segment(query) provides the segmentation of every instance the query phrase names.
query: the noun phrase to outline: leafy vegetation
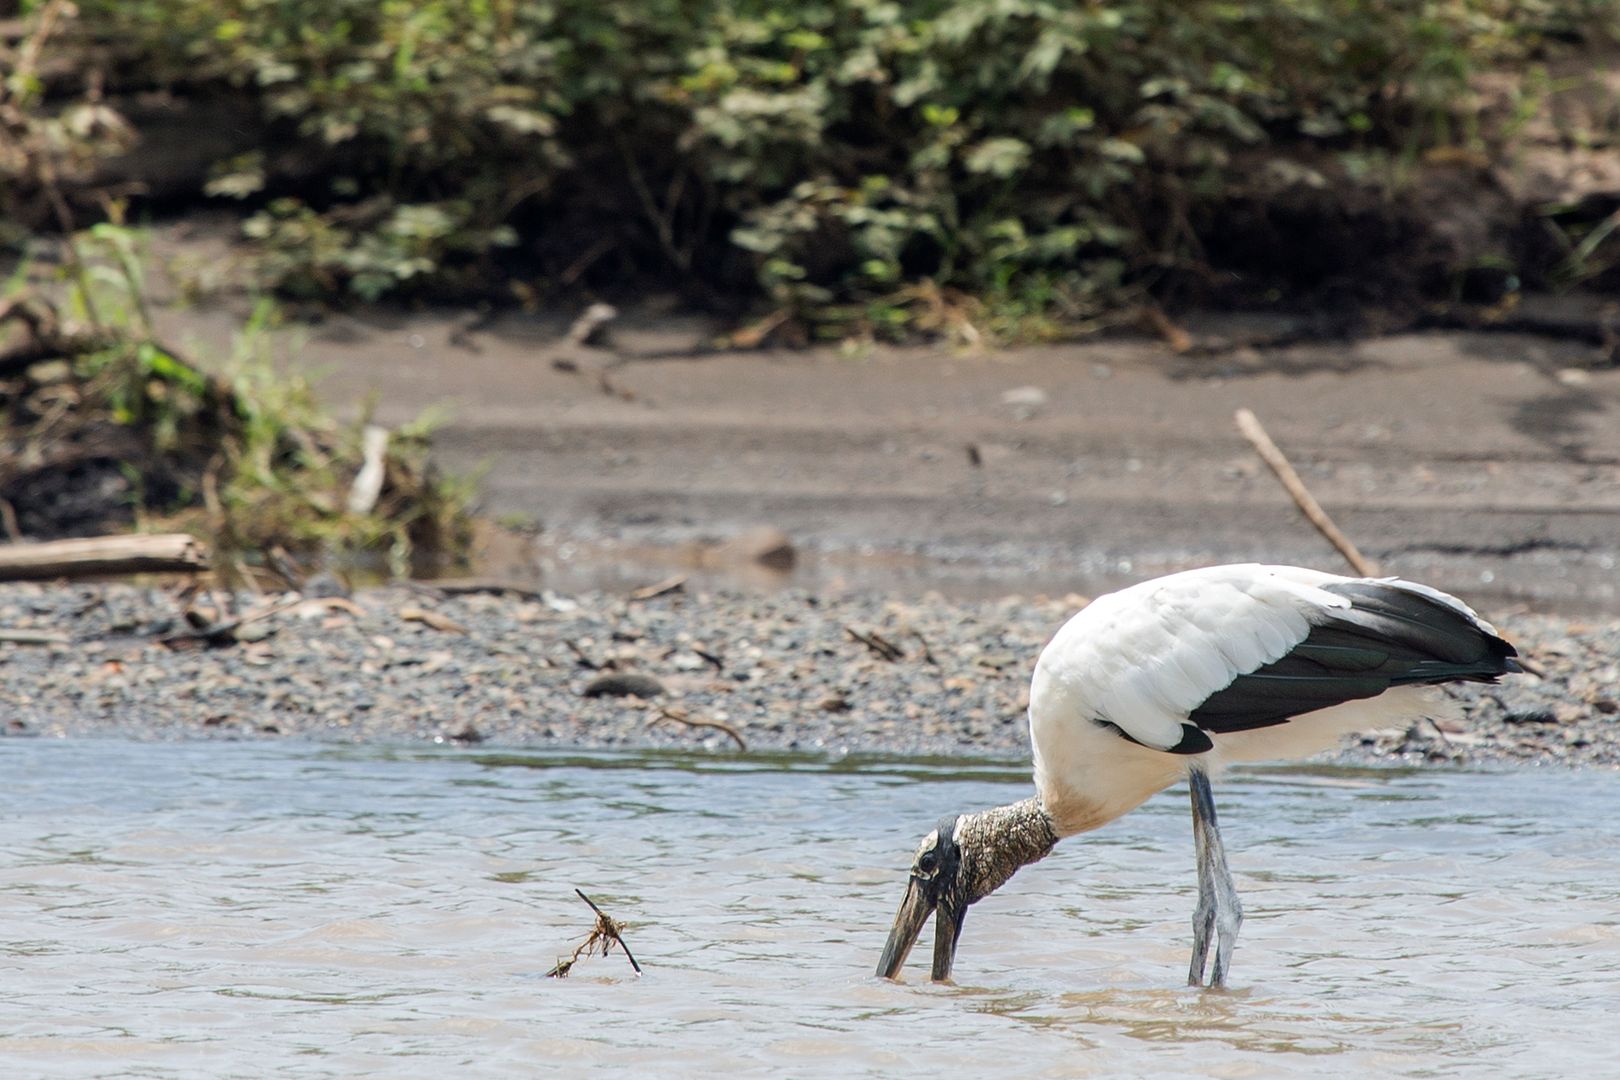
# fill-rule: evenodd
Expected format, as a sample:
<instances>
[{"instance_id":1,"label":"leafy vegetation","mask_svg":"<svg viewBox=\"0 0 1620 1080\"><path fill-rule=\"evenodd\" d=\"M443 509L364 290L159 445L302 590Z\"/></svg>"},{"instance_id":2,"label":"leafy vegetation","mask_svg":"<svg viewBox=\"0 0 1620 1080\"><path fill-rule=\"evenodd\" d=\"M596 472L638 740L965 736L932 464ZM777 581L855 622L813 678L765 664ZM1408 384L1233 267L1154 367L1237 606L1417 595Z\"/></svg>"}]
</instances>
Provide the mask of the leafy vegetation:
<instances>
[{"instance_id":1,"label":"leafy vegetation","mask_svg":"<svg viewBox=\"0 0 1620 1080\"><path fill-rule=\"evenodd\" d=\"M460 555L468 540L468 485L438 477L427 461L427 427L419 424L391 434L376 504L357 509L345 496L364 463L363 424L339 425L319 409L306 381L274 370L265 346L275 307L261 302L239 335L234 356L205 370L156 337L146 311L139 233L104 222L78 237L64 303L54 303L16 277L0 302L0 513L11 536L79 535L132 524L180 528L211 539L220 565L234 568L277 547L348 565L378 557L397 575Z\"/></svg>"},{"instance_id":2,"label":"leafy vegetation","mask_svg":"<svg viewBox=\"0 0 1620 1080\"><path fill-rule=\"evenodd\" d=\"M1257 244L1232 242L1233 218L1260 201L1307 207L1299 222L1396 191L1428 151L1489 155L1500 133L1483 127L1469 78L1492 64L1534 62L1566 47L1608 39L1620 24L1620 0L1191 0L804 0L79 0L81 31L125 83L241 97L262 120L261 137L218 165L209 193L244 201L261 278L290 293L324 296L486 290L503 281L528 298L568 286L665 279L703 298L759 297L792 320L883 334L962 326L964 310L993 331L1026 334L1087 322L1134 294L1213 290L1220 270L1247 270ZM1584 263L1614 240L1582 223Z\"/></svg>"}]
</instances>

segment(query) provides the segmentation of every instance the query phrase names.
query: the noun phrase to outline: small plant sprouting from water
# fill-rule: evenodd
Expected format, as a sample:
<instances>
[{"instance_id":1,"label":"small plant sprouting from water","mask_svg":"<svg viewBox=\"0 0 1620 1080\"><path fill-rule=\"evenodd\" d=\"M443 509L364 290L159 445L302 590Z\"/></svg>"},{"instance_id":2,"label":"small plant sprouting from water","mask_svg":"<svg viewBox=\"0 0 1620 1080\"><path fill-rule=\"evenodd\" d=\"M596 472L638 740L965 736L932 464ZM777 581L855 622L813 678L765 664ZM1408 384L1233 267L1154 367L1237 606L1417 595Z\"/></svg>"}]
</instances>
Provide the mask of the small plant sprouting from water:
<instances>
[{"instance_id":1,"label":"small plant sprouting from water","mask_svg":"<svg viewBox=\"0 0 1620 1080\"><path fill-rule=\"evenodd\" d=\"M620 947L637 975L642 975L642 970L622 936L623 924L611 918L593 901L576 887L575 892L596 914L596 922L585 941L575 949L571 957L564 959L559 957L558 964L546 974L551 978L562 978L567 976L576 962L582 957L594 955L607 956L615 944Z\"/></svg>"}]
</instances>

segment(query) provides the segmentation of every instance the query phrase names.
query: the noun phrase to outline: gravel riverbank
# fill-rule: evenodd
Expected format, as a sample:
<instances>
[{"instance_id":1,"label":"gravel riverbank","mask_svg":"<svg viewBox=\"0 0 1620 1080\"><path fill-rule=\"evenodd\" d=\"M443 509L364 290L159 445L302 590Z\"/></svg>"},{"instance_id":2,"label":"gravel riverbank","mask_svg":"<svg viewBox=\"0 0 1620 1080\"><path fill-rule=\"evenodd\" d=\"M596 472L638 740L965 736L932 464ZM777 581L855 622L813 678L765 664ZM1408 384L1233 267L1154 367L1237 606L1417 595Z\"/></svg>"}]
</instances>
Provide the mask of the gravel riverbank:
<instances>
[{"instance_id":1,"label":"gravel riverbank","mask_svg":"<svg viewBox=\"0 0 1620 1080\"><path fill-rule=\"evenodd\" d=\"M239 597L237 614L276 607L219 645L193 638L173 593L123 584L0 586L0 732L15 737L110 735L143 739L300 738L347 741L481 743L501 746L734 748L920 754L1027 755L1024 711L1030 670L1040 648L1081 599L1016 598L970 602L929 597L908 604L872 598L823 599L809 594L695 595L677 591L639 601L611 595L444 594L426 587L397 586L365 591L346 601ZM1545 675L1511 677L1498 687L1458 687L1464 718L1366 734L1346 744L1344 760L1401 764L1519 762L1620 765L1620 623L1516 615L1495 621Z\"/></svg>"}]
</instances>

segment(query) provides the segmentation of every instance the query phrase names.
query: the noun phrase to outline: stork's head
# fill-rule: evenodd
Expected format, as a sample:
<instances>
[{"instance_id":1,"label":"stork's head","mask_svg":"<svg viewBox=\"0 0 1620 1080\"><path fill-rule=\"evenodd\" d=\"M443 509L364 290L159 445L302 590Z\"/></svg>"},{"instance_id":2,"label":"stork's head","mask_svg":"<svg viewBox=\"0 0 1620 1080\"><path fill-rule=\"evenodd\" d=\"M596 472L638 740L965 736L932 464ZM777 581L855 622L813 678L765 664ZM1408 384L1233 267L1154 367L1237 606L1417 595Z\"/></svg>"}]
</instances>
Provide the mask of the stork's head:
<instances>
[{"instance_id":1,"label":"stork's head","mask_svg":"<svg viewBox=\"0 0 1620 1080\"><path fill-rule=\"evenodd\" d=\"M899 972L930 914L936 914L931 978L936 981L948 980L967 908L996 890L1022 866L1045 857L1058 842L1053 823L1037 799L1031 799L977 813L947 816L921 842L911 865L908 884L877 969L878 976L890 978Z\"/></svg>"},{"instance_id":2,"label":"stork's head","mask_svg":"<svg viewBox=\"0 0 1620 1080\"><path fill-rule=\"evenodd\" d=\"M912 862L907 888L879 963L877 974L882 977L894 977L904 963L929 916L937 912L931 978L939 982L949 977L966 908L983 897L971 893L968 887L967 855L958 839L958 816L952 815L944 818L923 840Z\"/></svg>"}]
</instances>

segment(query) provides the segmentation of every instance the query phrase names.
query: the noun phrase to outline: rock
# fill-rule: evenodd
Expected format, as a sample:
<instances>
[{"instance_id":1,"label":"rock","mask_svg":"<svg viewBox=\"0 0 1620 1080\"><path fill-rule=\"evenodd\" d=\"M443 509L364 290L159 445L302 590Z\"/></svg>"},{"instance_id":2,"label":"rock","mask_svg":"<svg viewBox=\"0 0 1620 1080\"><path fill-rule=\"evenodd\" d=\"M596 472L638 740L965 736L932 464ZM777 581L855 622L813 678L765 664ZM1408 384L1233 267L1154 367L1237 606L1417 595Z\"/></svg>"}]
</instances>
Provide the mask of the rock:
<instances>
[{"instance_id":1,"label":"rock","mask_svg":"<svg viewBox=\"0 0 1620 1080\"><path fill-rule=\"evenodd\" d=\"M797 558L796 550L790 538L782 530L769 526L759 526L748 529L719 545L715 550L715 556L724 561L742 563L752 563L779 570L789 570L795 565Z\"/></svg>"},{"instance_id":2,"label":"rock","mask_svg":"<svg viewBox=\"0 0 1620 1080\"><path fill-rule=\"evenodd\" d=\"M1042 388L1035 386L1023 386L1005 391L1001 396L1002 403L1011 406L1033 408L1046 404L1049 399L1047 394Z\"/></svg>"},{"instance_id":3,"label":"rock","mask_svg":"<svg viewBox=\"0 0 1620 1080\"><path fill-rule=\"evenodd\" d=\"M1556 722L1565 725L1578 724L1584 717L1584 711L1576 703L1565 701L1555 702L1551 709Z\"/></svg>"},{"instance_id":4,"label":"rock","mask_svg":"<svg viewBox=\"0 0 1620 1080\"><path fill-rule=\"evenodd\" d=\"M649 699L662 695L665 691L663 684L655 678L646 674L617 672L602 675L591 681L582 691L582 695L587 698L632 696Z\"/></svg>"},{"instance_id":5,"label":"rock","mask_svg":"<svg viewBox=\"0 0 1620 1080\"><path fill-rule=\"evenodd\" d=\"M1558 720L1552 709L1545 707L1514 708L1506 712L1502 718L1504 723L1519 725L1550 725L1557 724Z\"/></svg>"}]
</instances>

